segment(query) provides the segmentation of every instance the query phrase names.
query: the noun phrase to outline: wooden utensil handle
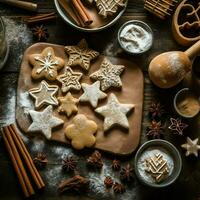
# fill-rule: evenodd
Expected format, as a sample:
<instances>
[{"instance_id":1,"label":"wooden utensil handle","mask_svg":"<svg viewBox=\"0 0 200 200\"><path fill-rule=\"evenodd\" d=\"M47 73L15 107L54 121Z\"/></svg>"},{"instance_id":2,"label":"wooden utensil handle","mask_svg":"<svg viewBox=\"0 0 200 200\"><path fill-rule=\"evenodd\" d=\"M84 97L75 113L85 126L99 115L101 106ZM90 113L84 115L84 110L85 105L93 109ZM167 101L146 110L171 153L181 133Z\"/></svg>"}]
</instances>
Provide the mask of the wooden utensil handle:
<instances>
[{"instance_id":1,"label":"wooden utensil handle","mask_svg":"<svg viewBox=\"0 0 200 200\"><path fill-rule=\"evenodd\" d=\"M31 11L36 11L37 9L37 4L29 2L16 0L3 0L5 1L0 1L1 3L5 3L11 5L24 9Z\"/></svg>"},{"instance_id":2,"label":"wooden utensil handle","mask_svg":"<svg viewBox=\"0 0 200 200\"><path fill-rule=\"evenodd\" d=\"M185 53L190 59L191 60L192 60L197 56L200 54L200 40L198 41L188 49L185 51Z\"/></svg>"}]
</instances>

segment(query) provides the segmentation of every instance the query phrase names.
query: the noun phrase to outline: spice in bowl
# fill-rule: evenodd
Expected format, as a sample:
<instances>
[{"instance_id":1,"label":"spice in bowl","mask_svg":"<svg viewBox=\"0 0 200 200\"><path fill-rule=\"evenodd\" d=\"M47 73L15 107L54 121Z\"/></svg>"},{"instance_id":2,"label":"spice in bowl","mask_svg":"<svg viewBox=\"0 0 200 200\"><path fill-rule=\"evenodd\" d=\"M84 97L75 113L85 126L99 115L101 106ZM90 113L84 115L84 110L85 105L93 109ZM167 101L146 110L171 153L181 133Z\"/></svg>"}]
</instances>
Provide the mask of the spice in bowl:
<instances>
[{"instance_id":1,"label":"spice in bowl","mask_svg":"<svg viewBox=\"0 0 200 200\"><path fill-rule=\"evenodd\" d=\"M183 117L188 118L192 118L196 116L199 113L200 109L200 103L198 99L189 89L190 88L185 88L181 90L176 94L176 95L174 99L174 106L177 113Z\"/></svg>"},{"instance_id":2,"label":"spice in bowl","mask_svg":"<svg viewBox=\"0 0 200 200\"><path fill-rule=\"evenodd\" d=\"M182 164L180 154L172 144L164 140L155 139L157 140L152 140L147 142L143 145L141 146L136 155L135 160L135 172L140 181L145 184L152 187L164 187L169 185L173 183L178 177L180 173Z\"/></svg>"},{"instance_id":3,"label":"spice in bowl","mask_svg":"<svg viewBox=\"0 0 200 200\"><path fill-rule=\"evenodd\" d=\"M147 51L151 48L153 41L153 33L150 27L145 23L141 21L136 20L133 20L126 22L120 29L118 33L118 40L121 47L127 52L131 54L139 54L143 53Z\"/></svg>"}]
</instances>

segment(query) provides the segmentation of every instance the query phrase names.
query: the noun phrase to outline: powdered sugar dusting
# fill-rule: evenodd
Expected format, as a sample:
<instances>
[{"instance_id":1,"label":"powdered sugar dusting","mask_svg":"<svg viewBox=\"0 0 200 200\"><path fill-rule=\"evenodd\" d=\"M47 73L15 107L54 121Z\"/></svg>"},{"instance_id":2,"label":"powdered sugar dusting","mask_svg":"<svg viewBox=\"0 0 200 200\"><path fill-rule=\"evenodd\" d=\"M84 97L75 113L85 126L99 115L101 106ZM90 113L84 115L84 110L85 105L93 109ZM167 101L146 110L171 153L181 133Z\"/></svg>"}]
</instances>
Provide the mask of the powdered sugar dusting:
<instances>
[{"instance_id":1,"label":"powdered sugar dusting","mask_svg":"<svg viewBox=\"0 0 200 200\"><path fill-rule=\"evenodd\" d=\"M9 60L9 64L18 67L20 66L20 63L25 49L32 44L32 33L30 29L28 28L26 24L21 21L17 21L13 19L10 17L2 17L6 27L6 38L9 45L13 47L11 48L10 49L10 56L11 58L12 56L16 59L11 59Z\"/></svg>"},{"instance_id":2,"label":"powdered sugar dusting","mask_svg":"<svg viewBox=\"0 0 200 200\"><path fill-rule=\"evenodd\" d=\"M184 74L183 68L184 70L184 66L180 59L180 55L179 54L174 52L174 53L169 54L168 58L169 57L168 61L169 59L169 66L171 70L171 73L180 77L182 77L183 72Z\"/></svg>"}]
</instances>

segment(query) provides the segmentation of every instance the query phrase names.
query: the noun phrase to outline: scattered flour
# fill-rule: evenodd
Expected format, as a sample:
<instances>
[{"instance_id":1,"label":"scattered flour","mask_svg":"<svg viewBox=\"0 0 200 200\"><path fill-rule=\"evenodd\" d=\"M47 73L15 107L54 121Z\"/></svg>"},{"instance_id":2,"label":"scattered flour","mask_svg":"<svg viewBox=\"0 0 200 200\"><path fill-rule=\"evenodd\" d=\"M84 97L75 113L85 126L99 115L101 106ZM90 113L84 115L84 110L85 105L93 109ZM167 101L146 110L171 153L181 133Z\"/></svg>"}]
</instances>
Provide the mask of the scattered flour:
<instances>
[{"instance_id":1,"label":"scattered flour","mask_svg":"<svg viewBox=\"0 0 200 200\"><path fill-rule=\"evenodd\" d=\"M32 44L32 35L31 31L27 26L26 24L20 21L19 22L15 20L10 17L2 17L6 27L6 37L8 44L13 48L10 48L10 57L14 56L13 57L16 59L10 59L10 65L12 65L16 67L19 67L22 59L22 57L26 48Z\"/></svg>"}]
</instances>

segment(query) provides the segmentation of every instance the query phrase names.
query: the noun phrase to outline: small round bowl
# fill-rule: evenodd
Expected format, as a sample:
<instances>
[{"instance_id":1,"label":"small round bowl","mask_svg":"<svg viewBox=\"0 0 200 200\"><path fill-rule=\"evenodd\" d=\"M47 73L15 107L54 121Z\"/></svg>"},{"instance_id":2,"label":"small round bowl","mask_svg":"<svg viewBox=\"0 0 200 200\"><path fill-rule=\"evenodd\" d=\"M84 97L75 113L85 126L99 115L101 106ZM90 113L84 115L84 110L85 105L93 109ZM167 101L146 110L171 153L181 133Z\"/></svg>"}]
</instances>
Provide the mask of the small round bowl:
<instances>
[{"instance_id":1,"label":"small round bowl","mask_svg":"<svg viewBox=\"0 0 200 200\"><path fill-rule=\"evenodd\" d=\"M146 142L142 145L137 152L135 158L135 171L136 175L140 181L141 182L146 185L152 187L157 188L161 188L166 187L170 185L176 181L180 174L182 167L182 160L180 154L173 144L167 141L158 139L157 139ZM141 174L137 166L138 166L138 164L139 160L145 151L150 148L153 149L155 146L155 149L164 149L170 156L173 159L174 167L170 175L165 179L161 182L159 183L147 181Z\"/></svg>"},{"instance_id":2,"label":"small round bowl","mask_svg":"<svg viewBox=\"0 0 200 200\"><path fill-rule=\"evenodd\" d=\"M128 3L128 0L126 1L125 5L121 10L111 21L104 25L100 27L91 29L89 28L81 27L72 22L71 20L65 13L59 4L58 0L54 0L54 3L57 11L61 18L68 24L74 28L80 31L85 32L98 32L106 29L110 27L116 23L118 21L125 11Z\"/></svg>"},{"instance_id":3,"label":"small round bowl","mask_svg":"<svg viewBox=\"0 0 200 200\"><path fill-rule=\"evenodd\" d=\"M142 54L146 52L152 47L153 43L153 32L151 28L145 23L141 21L137 20L131 20L123 24L120 28L118 32L118 42L120 45L120 46L123 50L129 54L134 55L138 55ZM127 25L131 25L131 24L140 26L141 27L145 30L151 34L152 39L148 47L149 48L147 48L142 51L138 52L134 52L130 51L125 47L124 46L121 41L120 36L122 32Z\"/></svg>"},{"instance_id":4,"label":"small round bowl","mask_svg":"<svg viewBox=\"0 0 200 200\"><path fill-rule=\"evenodd\" d=\"M177 102L180 100L178 99L182 100L183 98L183 97L192 95L193 96L194 96L190 90L189 88L184 88L182 89L175 95L173 103L174 105L174 107L177 113L181 116L185 118L192 118L194 117L199 113L200 109L200 103L199 105L199 109L196 110L193 115L185 115L181 112L180 111L178 107L177 106ZM197 100L198 102L198 99Z\"/></svg>"}]
</instances>

